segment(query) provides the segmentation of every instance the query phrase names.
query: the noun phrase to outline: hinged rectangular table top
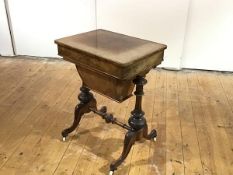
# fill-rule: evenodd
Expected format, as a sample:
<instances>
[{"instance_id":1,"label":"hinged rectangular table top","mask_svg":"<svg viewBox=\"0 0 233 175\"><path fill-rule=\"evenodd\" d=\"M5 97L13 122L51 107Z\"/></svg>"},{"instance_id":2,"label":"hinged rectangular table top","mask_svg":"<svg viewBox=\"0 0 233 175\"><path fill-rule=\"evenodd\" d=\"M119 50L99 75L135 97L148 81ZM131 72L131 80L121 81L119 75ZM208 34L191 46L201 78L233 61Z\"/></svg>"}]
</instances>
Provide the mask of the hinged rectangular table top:
<instances>
[{"instance_id":1,"label":"hinged rectangular table top","mask_svg":"<svg viewBox=\"0 0 233 175\"><path fill-rule=\"evenodd\" d=\"M129 80L134 78L135 76L150 70L151 68L156 66L161 63L163 59L163 55L166 45L161 44L121 34L100 29L92 31L71 36L56 40L55 43L58 44L58 52L61 57L62 55L64 59L74 63L79 66L83 67L100 72L119 79Z\"/></svg>"}]
</instances>

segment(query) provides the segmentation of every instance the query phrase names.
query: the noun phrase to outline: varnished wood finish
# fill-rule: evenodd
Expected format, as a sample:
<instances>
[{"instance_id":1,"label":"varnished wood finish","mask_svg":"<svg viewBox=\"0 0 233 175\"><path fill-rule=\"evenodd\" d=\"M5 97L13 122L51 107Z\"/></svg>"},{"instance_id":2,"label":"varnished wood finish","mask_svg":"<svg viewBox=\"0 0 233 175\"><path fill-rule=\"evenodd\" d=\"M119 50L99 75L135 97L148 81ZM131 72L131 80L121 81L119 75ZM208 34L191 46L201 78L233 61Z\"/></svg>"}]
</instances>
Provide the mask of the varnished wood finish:
<instances>
[{"instance_id":1,"label":"varnished wood finish","mask_svg":"<svg viewBox=\"0 0 233 175\"><path fill-rule=\"evenodd\" d=\"M70 58L74 61L79 64L82 60L87 59L87 61L90 61L89 64L94 66L99 69L96 65L93 65L99 61L103 61L106 65L107 63L121 66L122 67L127 66L131 66L135 63L146 58L157 53L166 49L166 45L161 44L150 41L137 38L105 30L100 29L80 34L59 39L55 41L58 45L66 48L80 51L81 54L84 53L90 57L81 58L79 57ZM121 78L120 76L117 78L125 79L123 74ZM105 71L109 72L110 70ZM109 74L112 75L112 73Z\"/></svg>"},{"instance_id":2,"label":"varnished wood finish","mask_svg":"<svg viewBox=\"0 0 233 175\"><path fill-rule=\"evenodd\" d=\"M59 133L64 127L64 123L67 127L72 122L73 108L77 101L78 88L83 84L75 72L76 68L71 64L61 61L55 61L20 59L6 59L1 57L0 62L0 159L0 175L36 175L40 174L49 175L105 175L109 168L109 162L118 158L122 151L124 136L124 130L116 126L109 127L101 118L92 113L85 114L76 133L71 133L69 141L61 142ZM157 128L158 132L157 142L135 142L123 166L119 167L115 174L120 175L124 174L133 175L169 175L173 174L186 175L194 174L207 175L233 175L232 164L233 160L232 147L233 134L232 130L233 106L233 73L220 73L200 71L167 71L158 69L149 73L147 77L148 82L144 89L145 91L142 108L146 115L148 128ZM134 97L119 104L94 93L99 105L108 105L108 110L113 112L121 121L127 122L129 114L134 106Z\"/></svg>"},{"instance_id":3,"label":"varnished wood finish","mask_svg":"<svg viewBox=\"0 0 233 175\"><path fill-rule=\"evenodd\" d=\"M79 97L80 104L76 106L73 124L62 132L63 139L64 138L77 127L83 115L91 111L101 116L108 123L116 124L121 127L128 130L125 137L123 151L120 157L115 162L110 165L110 171L115 171L128 155L135 140L139 140L143 137L149 140L156 139L157 134L156 130L152 130L150 134L147 133L148 131L147 123L141 107L142 97L144 95L143 88L147 81L144 77L151 69L161 63L166 46L165 45L152 42L104 30L95 30L93 31L72 36L57 40L55 42L58 46L58 54L67 60L75 64L83 83ZM126 124L120 122L112 115L107 113L107 108L105 107L100 110L97 110L95 97L88 90L94 90L105 96L109 97L119 102L122 102L131 96L132 91L134 87L133 82L136 87L135 95L136 95L135 107L128 121L129 126ZM108 68L115 65L115 70L110 69Z\"/></svg>"},{"instance_id":4,"label":"varnished wood finish","mask_svg":"<svg viewBox=\"0 0 233 175\"><path fill-rule=\"evenodd\" d=\"M85 67L80 66L76 66L77 70L78 71L80 76L85 84L85 86L101 94L118 102L121 102L132 96L132 92L134 88L134 84L133 84L132 80L121 80L116 78L100 72L87 69Z\"/></svg>"},{"instance_id":5,"label":"varnished wood finish","mask_svg":"<svg viewBox=\"0 0 233 175\"><path fill-rule=\"evenodd\" d=\"M97 105L96 99L94 98L93 94L89 92L91 90L83 86L80 89L81 92L80 93L78 97L79 101L80 101L78 105L76 105L74 113L74 120L72 125L68 128L62 131L62 137L67 137L69 133L70 133L76 129L79 124L81 120L81 119L85 113L87 113L91 112L90 108L95 109L97 109L96 105Z\"/></svg>"},{"instance_id":6,"label":"varnished wood finish","mask_svg":"<svg viewBox=\"0 0 233 175\"><path fill-rule=\"evenodd\" d=\"M116 124L121 127L128 130L125 136L124 145L123 150L120 157L110 165L110 170L115 171L121 165L128 155L132 147L136 140L138 141L144 138L148 140L156 139L157 133L154 128L148 135L148 127L146 119L144 117L144 113L141 106L142 102L142 97L144 94L143 87L147 82L145 78L138 75L133 81L136 86L136 90L134 94L136 95L136 100L134 109L131 113L131 116L128 121L128 125L118 121L112 114L107 113L107 107L103 106L99 111L97 108L97 102L93 95L88 88L83 85L80 89L80 93L78 97L80 102L75 108L74 116L74 120L72 125L66 129L62 130L62 137L65 138L69 135L68 134L75 130L79 124L83 115L92 111L93 112L99 115L108 123Z\"/></svg>"},{"instance_id":7,"label":"varnished wood finish","mask_svg":"<svg viewBox=\"0 0 233 175\"><path fill-rule=\"evenodd\" d=\"M119 102L123 101L130 97L134 87L132 81L138 74L144 76L151 68L155 67L161 63L163 59L164 50L167 49L165 45L149 41L104 30L95 30L93 31L84 33L56 40L55 42L58 46L58 54L66 60L75 64L80 75L85 85L95 91Z\"/></svg>"},{"instance_id":8,"label":"varnished wood finish","mask_svg":"<svg viewBox=\"0 0 233 175\"><path fill-rule=\"evenodd\" d=\"M110 165L110 169L111 171L115 171L121 163L125 160L129 153L132 147L136 140L138 141L144 138L148 140L152 140L152 139L156 138L157 134L156 130L154 128L148 135L148 127L146 119L144 117L144 113L141 106L142 104L142 96L144 95L143 88L143 87L147 82L145 78L140 76L137 76L133 81L136 86L136 90L134 93L136 96L136 100L134 109L131 113L131 117L129 118L128 123L130 127L128 132L126 133L124 141L124 145L123 150L120 157Z\"/></svg>"}]
</instances>

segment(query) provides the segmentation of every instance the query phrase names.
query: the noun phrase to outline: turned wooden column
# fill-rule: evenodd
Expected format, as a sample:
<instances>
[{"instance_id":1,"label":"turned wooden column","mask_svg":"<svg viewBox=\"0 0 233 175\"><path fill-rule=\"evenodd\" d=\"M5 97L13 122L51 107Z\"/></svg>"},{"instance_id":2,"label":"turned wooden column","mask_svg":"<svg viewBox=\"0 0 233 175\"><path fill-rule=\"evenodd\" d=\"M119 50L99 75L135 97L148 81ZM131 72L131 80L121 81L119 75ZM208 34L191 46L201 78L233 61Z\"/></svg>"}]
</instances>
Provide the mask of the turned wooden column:
<instances>
[{"instance_id":1,"label":"turned wooden column","mask_svg":"<svg viewBox=\"0 0 233 175\"><path fill-rule=\"evenodd\" d=\"M144 117L144 111L142 109L142 97L144 94L143 90L143 86L147 83L147 81L144 77L138 76L133 80L133 82L136 86L136 91L134 93L136 97L135 107L133 111L131 112L131 116L128 121L128 124L136 131L141 129L145 127L146 123L146 121Z\"/></svg>"}]
</instances>

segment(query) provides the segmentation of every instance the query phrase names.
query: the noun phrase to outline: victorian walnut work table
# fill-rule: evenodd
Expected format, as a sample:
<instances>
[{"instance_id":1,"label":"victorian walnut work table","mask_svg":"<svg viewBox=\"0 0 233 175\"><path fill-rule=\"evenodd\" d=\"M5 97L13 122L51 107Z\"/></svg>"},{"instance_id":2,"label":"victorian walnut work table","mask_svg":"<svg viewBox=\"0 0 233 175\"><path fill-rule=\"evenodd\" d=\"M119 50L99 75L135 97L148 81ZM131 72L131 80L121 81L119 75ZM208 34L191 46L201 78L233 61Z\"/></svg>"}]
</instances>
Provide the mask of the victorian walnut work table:
<instances>
[{"instance_id":1,"label":"victorian walnut work table","mask_svg":"<svg viewBox=\"0 0 233 175\"><path fill-rule=\"evenodd\" d=\"M59 39L54 41L58 46L58 54L66 60L75 64L83 83L78 98L80 102L75 108L73 124L68 128L62 131L63 142L66 138L77 126L85 113L93 112L99 115L108 123L116 124L127 130L124 140L124 144L122 153L120 157L110 165L110 170L109 174L113 174L116 169L124 160L127 156L133 144L137 141L143 138L150 140L155 140L158 133L154 129L148 133L148 126L141 106L143 93L143 87L147 82L144 76L153 68L154 68L162 62L166 45L161 44L109 31L99 29L85 33L80 34ZM96 100L90 90L94 91L110 98L120 103L132 96L132 92L136 85L136 89L134 93L136 97L135 107L132 111L128 121L128 125L118 121L112 114L107 113L107 109L105 106L98 110Z\"/></svg>"}]
</instances>

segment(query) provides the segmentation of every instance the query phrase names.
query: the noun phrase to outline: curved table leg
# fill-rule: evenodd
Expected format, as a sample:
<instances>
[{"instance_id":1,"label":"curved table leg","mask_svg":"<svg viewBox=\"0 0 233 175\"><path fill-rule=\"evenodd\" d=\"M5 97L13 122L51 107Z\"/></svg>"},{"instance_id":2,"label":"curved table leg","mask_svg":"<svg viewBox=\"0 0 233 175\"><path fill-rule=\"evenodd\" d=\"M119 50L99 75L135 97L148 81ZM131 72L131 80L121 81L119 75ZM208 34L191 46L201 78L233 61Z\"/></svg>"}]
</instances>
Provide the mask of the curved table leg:
<instances>
[{"instance_id":1,"label":"curved table leg","mask_svg":"<svg viewBox=\"0 0 233 175\"><path fill-rule=\"evenodd\" d=\"M133 144L135 143L137 134L139 132L129 131L128 131L125 136L124 143L124 147L121 155L120 158L113 162L110 166L110 171L115 171L119 165L123 162L129 153Z\"/></svg>"},{"instance_id":2,"label":"curved table leg","mask_svg":"<svg viewBox=\"0 0 233 175\"><path fill-rule=\"evenodd\" d=\"M76 128L79 124L82 117L85 113L87 113L91 112L90 108L96 108L96 101L89 89L83 86L80 88L81 92L78 97L80 101L81 102L77 105L76 105L74 113L74 119L73 123L70 127L63 130L61 134L63 138L63 142L68 135L68 134L75 130Z\"/></svg>"},{"instance_id":3,"label":"curved table leg","mask_svg":"<svg viewBox=\"0 0 233 175\"><path fill-rule=\"evenodd\" d=\"M146 124L143 129L141 129L137 131L128 131L125 136L124 143L124 147L121 155L120 158L113 162L110 166L110 174L114 174L113 173L121 163L125 160L131 149L136 140L140 140L141 136L148 140L154 139L155 141L157 134L157 133L155 129L153 129L148 135L148 128L147 124Z\"/></svg>"}]
</instances>

